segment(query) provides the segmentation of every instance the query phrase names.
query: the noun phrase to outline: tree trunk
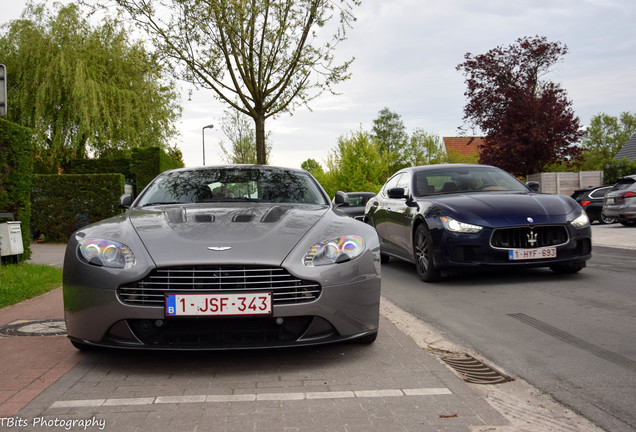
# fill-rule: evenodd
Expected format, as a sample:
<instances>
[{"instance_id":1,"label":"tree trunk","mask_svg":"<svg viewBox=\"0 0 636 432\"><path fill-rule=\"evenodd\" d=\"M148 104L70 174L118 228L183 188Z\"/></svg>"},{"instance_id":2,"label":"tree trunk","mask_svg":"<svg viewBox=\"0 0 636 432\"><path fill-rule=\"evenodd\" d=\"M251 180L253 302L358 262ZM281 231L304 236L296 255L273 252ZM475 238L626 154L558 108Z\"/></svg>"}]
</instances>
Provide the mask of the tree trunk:
<instances>
[{"instance_id":1,"label":"tree trunk","mask_svg":"<svg viewBox=\"0 0 636 432\"><path fill-rule=\"evenodd\" d=\"M265 142L265 118L264 113L258 113L255 119L255 138L257 158L257 164L267 165L266 147Z\"/></svg>"}]
</instances>

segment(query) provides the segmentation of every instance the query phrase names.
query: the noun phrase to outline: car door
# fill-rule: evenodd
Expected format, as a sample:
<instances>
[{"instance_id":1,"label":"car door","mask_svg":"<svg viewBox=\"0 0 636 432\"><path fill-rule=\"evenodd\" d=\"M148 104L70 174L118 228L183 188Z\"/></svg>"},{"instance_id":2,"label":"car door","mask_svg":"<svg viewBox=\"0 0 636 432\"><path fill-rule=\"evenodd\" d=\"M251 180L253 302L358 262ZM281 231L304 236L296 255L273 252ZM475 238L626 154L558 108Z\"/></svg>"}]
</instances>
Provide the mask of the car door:
<instances>
[{"instance_id":1,"label":"car door","mask_svg":"<svg viewBox=\"0 0 636 432\"><path fill-rule=\"evenodd\" d=\"M410 259L410 232L413 214L412 209L409 205L409 198L398 198L391 199L387 217L391 221L387 225L389 242L390 241L393 253L406 259ZM396 187L404 190L404 196L411 197L411 177L408 172L404 172L397 180Z\"/></svg>"},{"instance_id":2,"label":"car door","mask_svg":"<svg viewBox=\"0 0 636 432\"><path fill-rule=\"evenodd\" d=\"M385 251L395 255L405 257L405 236L404 232L405 220L405 214L408 209L406 198L391 198L388 193L389 189L399 188L403 189L405 197L410 195L410 175L406 172L402 172L395 176L394 181L386 190L387 194L385 204L385 226L386 234Z\"/></svg>"},{"instance_id":3,"label":"car door","mask_svg":"<svg viewBox=\"0 0 636 432\"><path fill-rule=\"evenodd\" d=\"M369 208L368 210L372 222L378 234L383 252L387 252L393 250L389 236L390 229L389 231L390 222L389 218L391 205L393 200L388 197L388 191L392 188L396 187L398 181L402 174L398 173L388 180L378 195L370 200Z\"/></svg>"}]
</instances>

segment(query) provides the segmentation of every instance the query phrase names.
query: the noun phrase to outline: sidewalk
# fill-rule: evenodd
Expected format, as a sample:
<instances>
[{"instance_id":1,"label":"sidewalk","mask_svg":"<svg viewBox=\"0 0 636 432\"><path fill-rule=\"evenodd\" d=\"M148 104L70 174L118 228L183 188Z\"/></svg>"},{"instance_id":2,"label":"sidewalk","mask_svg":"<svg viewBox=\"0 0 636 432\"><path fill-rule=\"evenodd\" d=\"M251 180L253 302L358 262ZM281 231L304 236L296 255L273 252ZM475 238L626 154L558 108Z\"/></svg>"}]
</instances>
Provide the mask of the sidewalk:
<instances>
[{"instance_id":1,"label":"sidewalk","mask_svg":"<svg viewBox=\"0 0 636 432\"><path fill-rule=\"evenodd\" d=\"M80 359L78 352L74 349L65 336L8 336L0 335L0 403L0 418L13 416L37 396L69 371ZM63 319L62 289L59 288L36 298L25 301L16 305L0 309L0 327L13 323L29 320L37 321L51 319Z\"/></svg>"}]
</instances>

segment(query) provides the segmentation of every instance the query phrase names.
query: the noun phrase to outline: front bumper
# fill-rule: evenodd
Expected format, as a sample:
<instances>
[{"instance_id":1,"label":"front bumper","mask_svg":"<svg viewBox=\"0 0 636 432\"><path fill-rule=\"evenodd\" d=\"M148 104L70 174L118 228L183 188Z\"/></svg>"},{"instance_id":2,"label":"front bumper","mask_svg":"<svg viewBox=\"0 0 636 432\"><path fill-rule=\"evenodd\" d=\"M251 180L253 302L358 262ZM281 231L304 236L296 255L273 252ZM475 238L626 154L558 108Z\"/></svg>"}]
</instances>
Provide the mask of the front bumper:
<instances>
[{"instance_id":1,"label":"front bumper","mask_svg":"<svg viewBox=\"0 0 636 432\"><path fill-rule=\"evenodd\" d=\"M509 260L509 250L516 247L493 247L491 243L492 230L488 229L476 234L458 234L449 232L445 230L439 230L435 251L435 265L439 270L462 269L498 268L519 267L550 267L565 264L582 264L591 258L591 230L589 226L578 230L568 226L568 242L556 246L557 254L556 258L517 260Z\"/></svg>"},{"instance_id":2,"label":"front bumper","mask_svg":"<svg viewBox=\"0 0 636 432\"><path fill-rule=\"evenodd\" d=\"M267 317L252 317L230 318L222 317L166 318L163 306L135 306L122 303L118 297L116 287L105 289L69 283L64 284L65 319L69 338L81 344L108 347L148 349L186 349L203 350L282 347L321 344L354 339L378 332L379 313L380 277L343 285L324 286L320 297L311 303L274 306L272 315Z\"/></svg>"}]
</instances>

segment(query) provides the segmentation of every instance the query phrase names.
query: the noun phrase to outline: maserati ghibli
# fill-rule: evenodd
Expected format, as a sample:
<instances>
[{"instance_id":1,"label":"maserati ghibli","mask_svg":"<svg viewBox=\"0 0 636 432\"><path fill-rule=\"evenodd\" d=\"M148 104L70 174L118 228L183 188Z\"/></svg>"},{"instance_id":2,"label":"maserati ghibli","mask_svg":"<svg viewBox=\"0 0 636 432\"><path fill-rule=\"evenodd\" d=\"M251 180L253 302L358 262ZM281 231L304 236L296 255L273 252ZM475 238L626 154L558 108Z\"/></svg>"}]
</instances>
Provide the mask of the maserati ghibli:
<instances>
[{"instance_id":1,"label":"maserati ghibli","mask_svg":"<svg viewBox=\"0 0 636 432\"><path fill-rule=\"evenodd\" d=\"M388 179L377 196L368 201L365 211L365 221L376 228L380 240L381 260L384 264L392 257L413 263L420 278L426 282L437 281L447 272L493 268L548 267L558 273L575 273L581 270L591 256L591 232L589 220L584 210L571 197L538 193L505 171L491 166L467 164L442 164L407 168L399 171Z\"/></svg>"}]
</instances>

